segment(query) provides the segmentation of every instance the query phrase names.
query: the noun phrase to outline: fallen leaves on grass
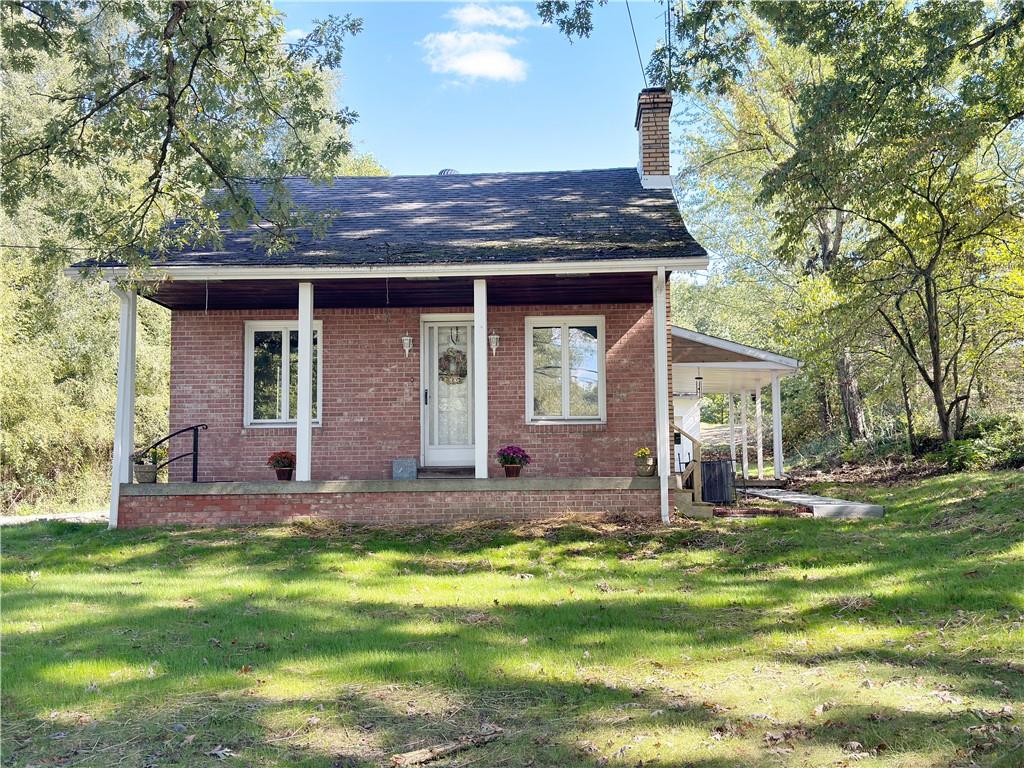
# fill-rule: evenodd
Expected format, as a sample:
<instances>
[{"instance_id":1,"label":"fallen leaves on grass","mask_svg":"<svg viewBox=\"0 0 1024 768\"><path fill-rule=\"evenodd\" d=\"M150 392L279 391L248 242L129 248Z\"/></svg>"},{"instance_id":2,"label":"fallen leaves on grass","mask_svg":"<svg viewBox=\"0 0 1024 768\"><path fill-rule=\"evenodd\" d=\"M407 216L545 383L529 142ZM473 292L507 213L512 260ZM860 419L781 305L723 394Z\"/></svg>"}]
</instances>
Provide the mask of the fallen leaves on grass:
<instances>
[{"instance_id":1,"label":"fallen leaves on grass","mask_svg":"<svg viewBox=\"0 0 1024 768\"><path fill-rule=\"evenodd\" d=\"M831 603L838 614L868 610L877 606L877 600L871 596L848 595L838 598Z\"/></svg>"},{"instance_id":2,"label":"fallen leaves on grass","mask_svg":"<svg viewBox=\"0 0 1024 768\"><path fill-rule=\"evenodd\" d=\"M475 625L486 625L500 623L500 618L491 614L484 612L475 612L464 615L461 620L464 624Z\"/></svg>"}]
</instances>

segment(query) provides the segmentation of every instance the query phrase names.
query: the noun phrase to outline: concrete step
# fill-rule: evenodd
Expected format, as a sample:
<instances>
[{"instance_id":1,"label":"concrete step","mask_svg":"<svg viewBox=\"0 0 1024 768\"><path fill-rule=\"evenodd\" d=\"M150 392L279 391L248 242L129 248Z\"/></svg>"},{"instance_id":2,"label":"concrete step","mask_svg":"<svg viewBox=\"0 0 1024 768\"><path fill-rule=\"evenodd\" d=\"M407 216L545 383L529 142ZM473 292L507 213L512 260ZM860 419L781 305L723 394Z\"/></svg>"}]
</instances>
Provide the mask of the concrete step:
<instances>
[{"instance_id":1,"label":"concrete step","mask_svg":"<svg viewBox=\"0 0 1024 768\"><path fill-rule=\"evenodd\" d=\"M793 491L765 488L757 489L749 488L745 492L747 496L767 499L811 510L814 517L823 518L855 519L860 518L879 518L884 516L884 508L880 505L825 497Z\"/></svg>"},{"instance_id":2,"label":"concrete step","mask_svg":"<svg viewBox=\"0 0 1024 768\"><path fill-rule=\"evenodd\" d=\"M699 518L712 518L714 506L710 504L693 502L693 491L689 489L675 489L673 499L675 508L677 513L686 517Z\"/></svg>"}]
</instances>

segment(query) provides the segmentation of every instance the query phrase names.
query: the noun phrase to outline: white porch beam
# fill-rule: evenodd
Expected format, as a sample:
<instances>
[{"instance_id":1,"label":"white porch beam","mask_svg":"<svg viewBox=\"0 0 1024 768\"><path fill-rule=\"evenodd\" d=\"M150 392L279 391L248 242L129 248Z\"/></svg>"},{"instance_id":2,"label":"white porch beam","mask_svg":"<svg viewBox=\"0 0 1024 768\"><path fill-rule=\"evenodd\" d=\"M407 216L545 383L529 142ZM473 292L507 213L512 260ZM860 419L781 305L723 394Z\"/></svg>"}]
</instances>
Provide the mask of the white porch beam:
<instances>
[{"instance_id":1,"label":"white porch beam","mask_svg":"<svg viewBox=\"0 0 1024 768\"><path fill-rule=\"evenodd\" d=\"M504 275L618 274L624 272L649 272L659 268L680 272L706 269L709 265L709 259L701 257L637 259L632 258L561 262L445 264L383 265L353 266L321 264L303 267L291 266L279 267L263 265L257 266L155 266L146 270L141 279L149 281L167 278L179 280L290 280L429 277L464 277L482 278ZM129 267L107 267L100 270L101 275L109 280L129 276ZM63 272L71 279L83 279L84 271L70 266Z\"/></svg>"},{"instance_id":2,"label":"white porch beam","mask_svg":"<svg viewBox=\"0 0 1024 768\"><path fill-rule=\"evenodd\" d=\"M748 392L741 389L740 394L741 432L742 454L741 458L742 472L742 477L749 480L749 464L748 445L749 441L748 430Z\"/></svg>"},{"instance_id":3,"label":"white porch beam","mask_svg":"<svg viewBox=\"0 0 1024 768\"><path fill-rule=\"evenodd\" d=\"M313 285L309 282L300 282L298 288L298 364L296 418L296 463L295 478L299 481L307 481L311 479L312 424L313 328ZM289 354L285 348L283 355ZM287 382L283 382L282 386L288 386Z\"/></svg>"},{"instance_id":4,"label":"white porch beam","mask_svg":"<svg viewBox=\"0 0 1024 768\"><path fill-rule=\"evenodd\" d=\"M487 284L485 279L476 279L473 284L474 288L473 322L473 392L474 414L474 450L475 478L480 479L487 479L489 470L488 465L489 450L488 433L488 322Z\"/></svg>"},{"instance_id":5,"label":"white porch beam","mask_svg":"<svg viewBox=\"0 0 1024 768\"><path fill-rule=\"evenodd\" d=\"M772 376L771 388L772 398L772 428L774 471L775 479L783 479L782 428L780 386L780 377L777 373Z\"/></svg>"},{"instance_id":6,"label":"white porch beam","mask_svg":"<svg viewBox=\"0 0 1024 768\"><path fill-rule=\"evenodd\" d=\"M736 457L735 411L734 395L731 391L726 395L728 406L728 417L729 439L730 455L734 470L735 467Z\"/></svg>"},{"instance_id":7,"label":"white porch beam","mask_svg":"<svg viewBox=\"0 0 1024 768\"><path fill-rule=\"evenodd\" d=\"M121 484L131 482L132 461L130 456L134 450L134 422L136 355L136 327L137 295L134 289L130 290L113 289L120 301L119 347L113 452L111 478L111 495L108 528L118 527L118 510Z\"/></svg>"},{"instance_id":8,"label":"white porch beam","mask_svg":"<svg viewBox=\"0 0 1024 768\"><path fill-rule=\"evenodd\" d=\"M660 483L660 505L662 523L670 524L669 481L671 469L670 459L669 418L669 382L667 296L666 273L664 268L660 268L653 278L653 319L655 370L657 464Z\"/></svg>"},{"instance_id":9,"label":"white porch beam","mask_svg":"<svg viewBox=\"0 0 1024 768\"><path fill-rule=\"evenodd\" d=\"M762 410L762 387L760 383L755 391L755 429L757 445L756 449L757 467L757 475L758 479L763 479L764 475L763 429Z\"/></svg>"}]
</instances>

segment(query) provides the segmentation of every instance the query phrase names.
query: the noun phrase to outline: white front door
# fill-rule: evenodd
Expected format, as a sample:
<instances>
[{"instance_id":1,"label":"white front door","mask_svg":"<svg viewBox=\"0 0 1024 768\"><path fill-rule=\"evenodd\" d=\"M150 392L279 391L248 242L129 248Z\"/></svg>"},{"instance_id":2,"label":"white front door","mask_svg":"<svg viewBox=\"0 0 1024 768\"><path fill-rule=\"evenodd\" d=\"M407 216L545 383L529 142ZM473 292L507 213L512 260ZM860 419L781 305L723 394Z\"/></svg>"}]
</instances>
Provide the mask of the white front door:
<instances>
[{"instance_id":1,"label":"white front door","mask_svg":"<svg viewBox=\"0 0 1024 768\"><path fill-rule=\"evenodd\" d=\"M473 328L471 316L452 316L452 319L424 319L421 324L422 362L421 382L423 466L474 466L473 348L472 337Z\"/></svg>"}]
</instances>

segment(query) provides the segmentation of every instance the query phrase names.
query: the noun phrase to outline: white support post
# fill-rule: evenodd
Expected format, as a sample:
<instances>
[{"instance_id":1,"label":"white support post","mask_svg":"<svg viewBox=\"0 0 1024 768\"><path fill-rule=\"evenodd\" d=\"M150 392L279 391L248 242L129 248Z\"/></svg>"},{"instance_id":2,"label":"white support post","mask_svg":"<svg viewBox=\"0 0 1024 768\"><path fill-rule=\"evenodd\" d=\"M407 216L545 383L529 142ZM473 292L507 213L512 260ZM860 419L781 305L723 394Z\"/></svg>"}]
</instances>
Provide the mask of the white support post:
<instances>
[{"instance_id":1,"label":"white support post","mask_svg":"<svg viewBox=\"0 0 1024 768\"><path fill-rule=\"evenodd\" d=\"M473 327L473 381L475 478L485 480L488 476L489 443L488 438L488 358L487 285L485 279L475 279L474 284Z\"/></svg>"},{"instance_id":2,"label":"white support post","mask_svg":"<svg viewBox=\"0 0 1024 768\"><path fill-rule=\"evenodd\" d=\"M763 434L762 411L762 388L759 382L756 390L755 425L755 429L757 445L756 449L757 465L757 475L758 479L763 479L764 475Z\"/></svg>"},{"instance_id":3,"label":"white support post","mask_svg":"<svg viewBox=\"0 0 1024 768\"><path fill-rule=\"evenodd\" d=\"M772 427L773 449L774 471L775 479L783 479L782 429L780 383L780 379L778 373L773 373L771 385L772 399Z\"/></svg>"},{"instance_id":4,"label":"white support post","mask_svg":"<svg viewBox=\"0 0 1024 768\"><path fill-rule=\"evenodd\" d=\"M748 432L748 394L746 390L740 390L741 431L742 455L741 459L742 469L742 477L749 480L749 466L748 445L749 441Z\"/></svg>"},{"instance_id":5,"label":"white support post","mask_svg":"<svg viewBox=\"0 0 1024 768\"><path fill-rule=\"evenodd\" d=\"M669 382L667 298L666 273L664 268L659 268L653 279L653 309L655 372L657 461L660 486L660 502L662 523L667 524L671 523L669 497L669 480L671 471L669 437Z\"/></svg>"},{"instance_id":6,"label":"white support post","mask_svg":"<svg viewBox=\"0 0 1024 768\"><path fill-rule=\"evenodd\" d=\"M119 352L111 481L111 495L108 528L117 528L120 490L121 484L131 482L132 461L130 456L134 450L134 430L137 294L134 290L113 289L120 300Z\"/></svg>"},{"instance_id":7,"label":"white support post","mask_svg":"<svg viewBox=\"0 0 1024 768\"><path fill-rule=\"evenodd\" d=\"M296 467L295 476L297 481L310 481L311 475L312 428L313 334L313 285L309 282L300 282L298 288L298 364L296 418ZM288 386L287 382L283 382L283 386Z\"/></svg>"},{"instance_id":8,"label":"white support post","mask_svg":"<svg viewBox=\"0 0 1024 768\"><path fill-rule=\"evenodd\" d=\"M729 437L730 455L733 466L733 472L735 468L736 454L735 416L734 395L731 391L726 395L728 406L728 417Z\"/></svg>"}]
</instances>

